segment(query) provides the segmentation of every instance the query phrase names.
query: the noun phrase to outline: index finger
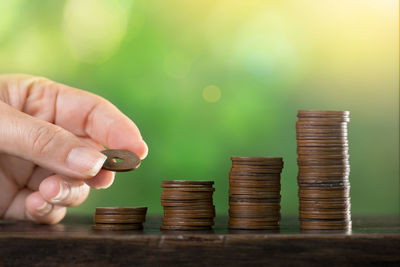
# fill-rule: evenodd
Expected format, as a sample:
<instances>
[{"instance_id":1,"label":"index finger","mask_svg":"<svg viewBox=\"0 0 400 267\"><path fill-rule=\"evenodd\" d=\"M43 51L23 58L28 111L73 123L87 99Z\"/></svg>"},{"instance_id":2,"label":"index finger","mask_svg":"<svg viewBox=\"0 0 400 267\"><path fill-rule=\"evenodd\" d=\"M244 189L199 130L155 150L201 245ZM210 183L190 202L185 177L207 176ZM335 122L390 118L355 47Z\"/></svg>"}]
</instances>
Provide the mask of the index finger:
<instances>
[{"instance_id":1,"label":"index finger","mask_svg":"<svg viewBox=\"0 0 400 267\"><path fill-rule=\"evenodd\" d=\"M58 90L55 106L55 116L54 123L79 136L87 136L100 143L112 149L122 149L130 151L136 154L142 159L146 157L148 152L147 146L143 139L137 126L115 106L105 99L97 95L81 90L57 83L51 83L48 89L53 89Z\"/></svg>"}]
</instances>

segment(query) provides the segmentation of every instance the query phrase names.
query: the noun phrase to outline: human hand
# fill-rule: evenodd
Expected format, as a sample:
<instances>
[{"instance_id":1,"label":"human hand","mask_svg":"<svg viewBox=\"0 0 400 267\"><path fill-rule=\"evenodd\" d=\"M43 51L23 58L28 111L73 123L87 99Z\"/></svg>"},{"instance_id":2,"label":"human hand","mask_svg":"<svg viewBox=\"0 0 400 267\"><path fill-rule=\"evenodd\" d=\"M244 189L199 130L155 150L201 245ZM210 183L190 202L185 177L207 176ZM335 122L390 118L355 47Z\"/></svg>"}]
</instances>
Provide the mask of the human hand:
<instances>
[{"instance_id":1,"label":"human hand","mask_svg":"<svg viewBox=\"0 0 400 267\"><path fill-rule=\"evenodd\" d=\"M90 188L108 188L114 180L114 173L101 169L106 157L99 151L104 149L102 145L115 149L123 149L133 152L143 159L147 154L148 148L135 124L108 101L96 95L53 82L45 78L19 74L0 75L0 212L0 219L31 220L35 222L51 224L59 222L66 215L66 207L80 205L88 196Z\"/></svg>"}]
</instances>

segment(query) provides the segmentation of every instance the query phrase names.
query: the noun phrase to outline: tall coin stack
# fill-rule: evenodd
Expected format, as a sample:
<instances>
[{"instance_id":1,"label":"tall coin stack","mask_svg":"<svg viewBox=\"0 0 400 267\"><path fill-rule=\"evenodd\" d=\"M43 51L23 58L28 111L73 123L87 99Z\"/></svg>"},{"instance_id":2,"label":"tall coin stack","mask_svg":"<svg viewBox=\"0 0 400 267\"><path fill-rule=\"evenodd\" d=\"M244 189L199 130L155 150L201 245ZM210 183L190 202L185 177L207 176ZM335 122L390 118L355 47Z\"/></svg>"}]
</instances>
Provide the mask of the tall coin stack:
<instances>
[{"instance_id":1,"label":"tall coin stack","mask_svg":"<svg viewBox=\"0 0 400 267\"><path fill-rule=\"evenodd\" d=\"M229 229L254 229L279 230L280 214L280 201L281 197L280 192L281 187L280 180L280 176L283 166L283 162L282 158L262 157L231 157L232 163L232 167L229 174Z\"/></svg>"},{"instance_id":2,"label":"tall coin stack","mask_svg":"<svg viewBox=\"0 0 400 267\"><path fill-rule=\"evenodd\" d=\"M348 145L347 132L347 124L349 121L349 111L316 111L300 110L297 115L298 119L296 124L298 175L299 216L300 222L300 228L303 230L351 230L350 200L350 186L349 179L350 169Z\"/></svg>"},{"instance_id":3,"label":"tall coin stack","mask_svg":"<svg viewBox=\"0 0 400 267\"><path fill-rule=\"evenodd\" d=\"M131 230L136 230L143 229L143 223L145 222L147 207L98 207L95 212L94 219L95 225L91 226L93 230L110 230L114 231Z\"/></svg>"},{"instance_id":4,"label":"tall coin stack","mask_svg":"<svg viewBox=\"0 0 400 267\"><path fill-rule=\"evenodd\" d=\"M164 214L162 221L161 230L210 230L214 224L215 211L215 207L213 204L213 193L215 190L213 187L214 181L199 181L177 180L164 180L162 183L163 190L161 196L161 203L164 209Z\"/></svg>"}]
</instances>

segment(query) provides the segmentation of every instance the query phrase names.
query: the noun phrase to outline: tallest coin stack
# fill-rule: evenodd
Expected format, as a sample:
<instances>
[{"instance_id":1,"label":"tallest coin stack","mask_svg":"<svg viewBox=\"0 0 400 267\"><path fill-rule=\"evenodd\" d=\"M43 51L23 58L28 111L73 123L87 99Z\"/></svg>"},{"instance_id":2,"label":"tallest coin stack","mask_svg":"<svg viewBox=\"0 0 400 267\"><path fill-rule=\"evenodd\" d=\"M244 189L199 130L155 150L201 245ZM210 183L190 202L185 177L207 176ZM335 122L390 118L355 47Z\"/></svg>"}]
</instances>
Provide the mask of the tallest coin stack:
<instances>
[{"instance_id":1,"label":"tallest coin stack","mask_svg":"<svg viewBox=\"0 0 400 267\"><path fill-rule=\"evenodd\" d=\"M349 121L349 111L316 111L300 110L297 115L296 130L298 162L299 209L300 229L305 230L351 230L350 199L350 188L349 179L350 169L347 134L347 124Z\"/></svg>"}]
</instances>

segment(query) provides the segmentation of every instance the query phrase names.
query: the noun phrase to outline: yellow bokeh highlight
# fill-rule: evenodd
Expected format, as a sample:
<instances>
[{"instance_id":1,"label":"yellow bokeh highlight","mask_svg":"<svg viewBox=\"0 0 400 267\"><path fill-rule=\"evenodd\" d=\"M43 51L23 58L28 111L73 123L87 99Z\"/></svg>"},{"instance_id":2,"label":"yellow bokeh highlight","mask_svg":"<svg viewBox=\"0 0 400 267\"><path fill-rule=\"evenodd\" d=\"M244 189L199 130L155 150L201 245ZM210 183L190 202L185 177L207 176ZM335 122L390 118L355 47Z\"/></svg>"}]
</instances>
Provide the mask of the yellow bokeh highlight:
<instances>
[{"instance_id":1,"label":"yellow bokeh highlight","mask_svg":"<svg viewBox=\"0 0 400 267\"><path fill-rule=\"evenodd\" d=\"M216 102L220 100L222 94L220 88L214 85L209 85L203 89L203 94L202 92L203 97L206 102Z\"/></svg>"}]
</instances>

